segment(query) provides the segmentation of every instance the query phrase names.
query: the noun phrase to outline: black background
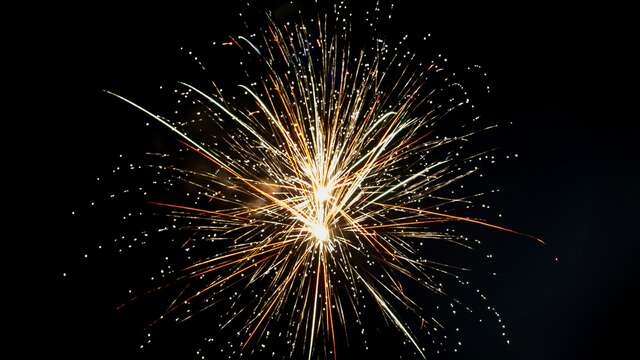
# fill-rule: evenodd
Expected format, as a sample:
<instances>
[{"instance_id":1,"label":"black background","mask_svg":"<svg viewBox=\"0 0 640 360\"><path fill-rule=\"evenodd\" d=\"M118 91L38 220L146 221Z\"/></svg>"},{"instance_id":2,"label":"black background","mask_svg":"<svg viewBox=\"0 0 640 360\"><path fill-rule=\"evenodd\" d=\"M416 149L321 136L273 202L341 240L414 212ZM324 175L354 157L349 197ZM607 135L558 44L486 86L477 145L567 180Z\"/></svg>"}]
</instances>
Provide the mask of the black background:
<instances>
[{"instance_id":1,"label":"black background","mask_svg":"<svg viewBox=\"0 0 640 360\"><path fill-rule=\"evenodd\" d=\"M511 346L470 340L458 358L550 359L609 358L626 353L633 343L638 268L633 263L638 244L636 225L638 189L637 115L624 109L631 99L631 77L620 49L628 48L629 25L623 9L574 6L542 2L513 6L444 6L409 1L398 4L395 20L404 31L421 35L429 31L453 61L484 66L494 91L482 105L483 115L515 123L511 132L500 141L500 147L519 153L519 161L505 163L493 175L504 191L494 201L505 216L505 223L546 239L549 247L516 246L498 260L505 272L485 286L510 328ZM44 75L32 80L30 106L44 107L47 115L28 121L32 131L42 133L41 149L24 161L40 185L44 180L54 198L44 205L47 210L45 234L24 241L41 257L34 275L22 283L30 297L23 333L31 345L23 351L72 358L137 357L135 331L112 310L118 299L99 259L92 265L78 265L87 243L98 235L88 231L69 230L71 210L92 196L94 177L109 168L119 152L139 150L149 144L142 127L128 128L131 118L140 116L102 93L102 88L140 94L150 89L149 98L161 82L181 80L180 67L189 62L177 55L180 44L196 44L215 39L238 28L233 5L133 8L107 3L84 9L71 7L46 9L34 20L36 36L24 41L33 54L28 65ZM77 275L77 281L61 280L62 271ZM271 1L265 7L279 9L278 1Z\"/></svg>"}]
</instances>

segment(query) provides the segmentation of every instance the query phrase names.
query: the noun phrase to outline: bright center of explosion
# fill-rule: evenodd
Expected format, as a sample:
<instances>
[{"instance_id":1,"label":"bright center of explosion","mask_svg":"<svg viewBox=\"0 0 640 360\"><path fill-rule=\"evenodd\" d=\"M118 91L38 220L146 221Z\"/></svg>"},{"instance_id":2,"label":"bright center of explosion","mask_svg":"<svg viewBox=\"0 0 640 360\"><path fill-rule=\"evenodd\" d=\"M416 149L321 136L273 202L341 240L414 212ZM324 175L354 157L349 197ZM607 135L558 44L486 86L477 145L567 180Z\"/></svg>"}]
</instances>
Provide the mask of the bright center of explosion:
<instances>
[{"instance_id":1,"label":"bright center of explosion","mask_svg":"<svg viewBox=\"0 0 640 360\"><path fill-rule=\"evenodd\" d=\"M329 199L330 196L329 191L330 190L325 187L321 187L317 189L316 194L318 201L323 202L324 202Z\"/></svg>"},{"instance_id":2,"label":"bright center of explosion","mask_svg":"<svg viewBox=\"0 0 640 360\"><path fill-rule=\"evenodd\" d=\"M329 233L326 227L327 226L321 225L323 224L313 223L310 228L311 232L315 237L318 240L322 242L327 241L329 237Z\"/></svg>"}]
</instances>

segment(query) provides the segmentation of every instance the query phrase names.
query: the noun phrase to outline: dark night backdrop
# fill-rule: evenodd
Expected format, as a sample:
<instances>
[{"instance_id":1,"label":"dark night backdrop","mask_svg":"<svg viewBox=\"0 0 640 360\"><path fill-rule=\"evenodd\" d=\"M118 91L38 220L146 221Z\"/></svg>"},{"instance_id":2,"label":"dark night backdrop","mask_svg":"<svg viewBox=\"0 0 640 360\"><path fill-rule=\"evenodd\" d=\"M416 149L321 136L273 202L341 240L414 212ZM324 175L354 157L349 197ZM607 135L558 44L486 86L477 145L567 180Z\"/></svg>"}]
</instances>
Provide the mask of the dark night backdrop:
<instances>
[{"instance_id":1,"label":"dark night backdrop","mask_svg":"<svg viewBox=\"0 0 640 360\"><path fill-rule=\"evenodd\" d=\"M452 62L484 65L494 92L480 107L484 116L514 122L513 128L497 141L500 147L519 154L519 161L502 163L492 176L504 191L491 201L505 213L504 223L544 238L551 245L541 248L520 240L500 250L501 275L483 285L509 326L512 345L505 347L498 339L471 328L466 345L461 358L532 359L583 359L610 358L627 352L635 334L626 328L636 317L637 268L633 262L638 246L636 228L638 185L637 117L621 110L631 96L619 82L625 63L617 58L617 48L627 46L628 27L621 10L559 6L551 2L502 7L433 6L427 2L403 2L398 5L395 21L410 34L432 33L436 44L445 50ZM127 277L116 270L114 277L104 271L106 260L96 259L85 266L80 260L85 248L104 232L84 224L69 232L71 209L91 199L95 191L93 178L109 170L119 152L142 150L152 142L142 126L129 126L143 117L100 92L107 88L127 94L146 94L139 102L154 98L158 84L188 77L189 60L177 51L179 44L201 44L237 29L237 18L219 5L184 9L144 9L106 3L76 14L72 8L57 8L36 21L42 34L31 46L43 61L36 65L53 78L43 77L40 87L53 100L49 117L32 123L47 132L47 155L55 155L55 161L39 161L37 170L50 170L50 184L55 186L52 215L57 221L50 234L34 242L48 267L39 274L50 280L40 285L29 311L35 319L24 327L32 345L24 350L68 358L129 358L135 353L136 333L112 308L121 299L112 280ZM61 272L69 272L76 279L61 281ZM276 0L266 6L278 9ZM125 270L136 266L122 263Z\"/></svg>"}]
</instances>

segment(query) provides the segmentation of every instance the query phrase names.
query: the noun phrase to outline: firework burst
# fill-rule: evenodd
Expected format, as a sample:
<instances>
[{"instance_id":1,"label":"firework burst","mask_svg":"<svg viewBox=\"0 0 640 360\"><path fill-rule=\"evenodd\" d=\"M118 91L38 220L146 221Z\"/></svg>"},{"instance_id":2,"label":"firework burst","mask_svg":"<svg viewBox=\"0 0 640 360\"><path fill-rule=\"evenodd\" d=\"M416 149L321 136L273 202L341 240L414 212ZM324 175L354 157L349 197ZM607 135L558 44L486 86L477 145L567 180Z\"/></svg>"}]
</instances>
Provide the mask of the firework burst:
<instances>
[{"instance_id":1,"label":"firework burst","mask_svg":"<svg viewBox=\"0 0 640 360\"><path fill-rule=\"evenodd\" d=\"M442 196L443 192L478 170L471 164L485 153L466 154L460 149L477 134L490 126L448 137L437 134L437 127L452 111L469 106L467 93L435 62L421 63L413 53L389 46L385 41L374 38L370 47L357 51L349 42L349 29L344 20L327 16L313 22L281 25L271 20L261 36L233 36L223 45L238 48L262 71L252 81L238 85L239 95L228 97L214 84L208 90L180 82L180 95L196 108L210 131L156 114L118 94L110 93L139 109L172 132L189 152L207 163L204 167L191 168L172 165L152 166L157 171L189 186L198 196L157 198L149 202L157 209L165 209L172 227L184 235L184 244L197 244L211 251L177 273L170 285L185 287L161 317L177 314L183 320L191 317L196 309L223 308L223 325L237 327L239 353L247 352L276 323L285 328L291 356L298 352L309 358L323 354L334 359L352 321L362 324L362 305L374 304L380 316L398 329L423 357L426 351L401 313L411 313L419 324L435 322L405 289L416 286L438 295L448 295L440 280L459 267L434 261L420 249L424 241L446 242L468 248L472 246L472 240L440 229L443 223L467 223L509 232L516 232L476 218L456 214L455 210L465 208L478 194L462 196Z\"/></svg>"}]
</instances>

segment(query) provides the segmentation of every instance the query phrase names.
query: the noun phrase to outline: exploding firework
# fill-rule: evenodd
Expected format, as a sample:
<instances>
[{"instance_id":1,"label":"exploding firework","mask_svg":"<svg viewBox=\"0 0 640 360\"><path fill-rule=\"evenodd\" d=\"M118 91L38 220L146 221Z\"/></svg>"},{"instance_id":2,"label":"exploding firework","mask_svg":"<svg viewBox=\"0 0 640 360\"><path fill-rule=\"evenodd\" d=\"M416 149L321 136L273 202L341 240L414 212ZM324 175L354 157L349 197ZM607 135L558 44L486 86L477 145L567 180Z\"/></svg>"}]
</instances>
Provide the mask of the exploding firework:
<instances>
[{"instance_id":1,"label":"exploding firework","mask_svg":"<svg viewBox=\"0 0 640 360\"><path fill-rule=\"evenodd\" d=\"M253 353L251 349L274 328L282 329L290 355L337 357L340 345L348 335L351 324L366 324L363 308L372 304L381 318L400 332L420 355L425 356L425 348L414 333L417 326L441 324L410 296L415 288L441 296L449 296L442 278L458 278L455 272L464 268L464 264L447 264L434 260L422 250L424 242L444 242L466 248L474 247L474 240L447 230L444 224L465 223L512 233L517 232L462 213L479 194L453 195L448 190L479 170L476 164L486 153L464 151L475 135L493 126L460 128L453 137L437 133L453 112L470 107L466 90L436 61L422 63L415 54L374 37L369 46L357 50L350 42L348 19L337 15L319 17L316 21L281 24L271 20L260 35L233 36L221 46L238 48L256 75L235 89L179 83L177 92L197 121L162 116L118 94L108 92L140 110L171 132L187 152L205 164L192 167L168 163L147 165L153 172L153 183L162 178L176 190L165 196L155 191L149 203L154 212L164 212L169 221L158 228L180 234L183 249L198 248L189 265L174 273L171 281L149 292L172 285L181 289L161 317L187 320L197 313L212 310L220 314L220 327L233 327L238 336L236 356ZM187 196L176 195L186 188Z\"/></svg>"}]
</instances>

